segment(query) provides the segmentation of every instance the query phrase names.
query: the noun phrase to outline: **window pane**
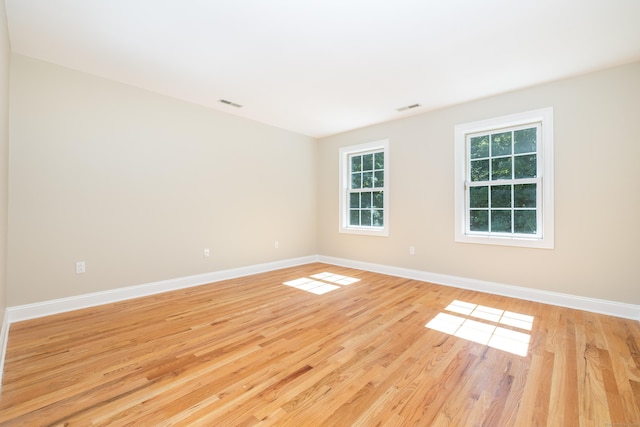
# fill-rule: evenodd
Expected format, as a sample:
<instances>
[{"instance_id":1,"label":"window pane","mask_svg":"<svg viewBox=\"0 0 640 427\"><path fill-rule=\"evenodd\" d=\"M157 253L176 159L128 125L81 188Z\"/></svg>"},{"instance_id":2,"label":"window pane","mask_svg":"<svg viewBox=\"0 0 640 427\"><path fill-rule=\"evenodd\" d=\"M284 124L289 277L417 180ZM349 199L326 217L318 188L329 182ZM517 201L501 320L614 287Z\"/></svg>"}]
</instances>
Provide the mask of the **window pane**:
<instances>
[{"instance_id":1,"label":"window pane","mask_svg":"<svg viewBox=\"0 0 640 427\"><path fill-rule=\"evenodd\" d=\"M491 210L491 232L511 232L511 210Z\"/></svg>"},{"instance_id":2,"label":"window pane","mask_svg":"<svg viewBox=\"0 0 640 427\"><path fill-rule=\"evenodd\" d=\"M505 132L491 135L491 156L495 156L510 155L512 152L512 132L508 131L510 132Z\"/></svg>"},{"instance_id":3,"label":"window pane","mask_svg":"<svg viewBox=\"0 0 640 427\"><path fill-rule=\"evenodd\" d=\"M516 154L521 153L525 153L536 152L537 142L537 128L532 128L520 130L514 132L514 151Z\"/></svg>"},{"instance_id":4,"label":"window pane","mask_svg":"<svg viewBox=\"0 0 640 427\"><path fill-rule=\"evenodd\" d=\"M363 158L362 165L363 171L368 171L373 170L373 154L367 154L362 156Z\"/></svg>"},{"instance_id":5,"label":"window pane","mask_svg":"<svg viewBox=\"0 0 640 427\"><path fill-rule=\"evenodd\" d=\"M362 170L362 156L352 156L351 159L351 172L358 172Z\"/></svg>"},{"instance_id":6,"label":"window pane","mask_svg":"<svg viewBox=\"0 0 640 427\"><path fill-rule=\"evenodd\" d=\"M489 135L486 135L478 137L472 137L470 140L470 158L472 159L485 157L489 157Z\"/></svg>"},{"instance_id":7,"label":"window pane","mask_svg":"<svg viewBox=\"0 0 640 427\"><path fill-rule=\"evenodd\" d=\"M374 187L384 187L384 171L377 171L375 172L374 173Z\"/></svg>"},{"instance_id":8,"label":"window pane","mask_svg":"<svg viewBox=\"0 0 640 427\"><path fill-rule=\"evenodd\" d=\"M384 169L384 152L377 152L379 153L374 153L374 163L375 169Z\"/></svg>"},{"instance_id":9,"label":"window pane","mask_svg":"<svg viewBox=\"0 0 640 427\"><path fill-rule=\"evenodd\" d=\"M502 185L498 186L491 186L491 208L499 208L501 207L506 208L511 208L511 185Z\"/></svg>"},{"instance_id":10,"label":"window pane","mask_svg":"<svg viewBox=\"0 0 640 427\"><path fill-rule=\"evenodd\" d=\"M489 178L489 160L476 160L471 162L471 181L487 181Z\"/></svg>"},{"instance_id":11,"label":"window pane","mask_svg":"<svg viewBox=\"0 0 640 427\"><path fill-rule=\"evenodd\" d=\"M384 197L383 196L383 192L379 191L381 192L377 192L373 193L373 207L377 208L381 208L380 209L384 207L383 204Z\"/></svg>"},{"instance_id":12,"label":"window pane","mask_svg":"<svg viewBox=\"0 0 640 427\"><path fill-rule=\"evenodd\" d=\"M351 193L350 195L350 199L349 208L358 208L359 206L359 202L360 198L358 193Z\"/></svg>"},{"instance_id":13,"label":"window pane","mask_svg":"<svg viewBox=\"0 0 640 427\"><path fill-rule=\"evenodd\" d=\"M381 227L384 226L383 210L374 210L373 213L373 226Z\"/></svg>"},{"instance_id":14,"label":"window pane","mask_svg":"<svg viewBox=\"0 0 640 427\"><path fill-rule=\"evenodd\" d=\"M358 189L362 187L362 174L360 173L352 173L351 178L351 188L354 189Z\"/></svg>"},{"instance_id":15,"label":"window pane","mask_svg":"<svg viewBox=\"0 0 640 427\"><path fill-rule=\"evenodd\" d=\"M362 177L362 188L372 188L373 186L373 172L363 172Z\"/></svg>"},{"instance_id":16,"label":"window pane","mask_svg":"<svg viewBox=\"0 0 640 427\"><path fill-rule=\"evenodd\" d=\"M353 226L359 226L360 224L360 211L355 209L351 209L353 210L350 210L350 219L349 224Z\"/></svg>"},{"instance_id":17,"label":"window pane","mask_svg":"<svg viewBox=\"0 0 640 427\"><path fill-rule=\"evenodd\" d=\"M488 210L471 210L470 213L470 231L488 231Z\"/></svg>"},{"instance_id":18,"label":"window pane","mask_svg":"<svg viewBox=\"0 0 640 427\"><path fill-rule=\"evenodd\" d=\"M520 184L514 186L514 206L520 208L536 208L536 184Z\"/></svg>"},{"instance_id":19,"label":"window pane","mask_svg":"<svg viewBox=\"0 0 640 427\"><path fill-rule=\"evenodd\" d=\"M372 193L370 192L364 192L360 194L360 207L363 208L370 208L371 206L372 200Z\"/></svg>"},{"instance_id":20,"label":"window pane","mask_svg":"<svg viewBox=\"0 0 640 427\"><path fill-rule=\"evenodd\" d=\"M537 176L537 157L534 153L533 155L529 155L517 156L514 159L514 172L515 178L533 178Z\"/></svg>"},{"instance_id":21,"label":"window pane","mask_svg":"<svg viewBox=\"0 0 640 427\"><path fill-rule=\"evenodd\" d=\"M514 232L516 233L535 234L537 229L536 214L536 210L518 210L514 212Z\"/></svg>"},{"instance_id":22,"label":"window pane","mask_svg":"<svg viewBox=\"0 0 640 427\"><path fill-rule=\"evenodd\" d=\"M489 206L488 201L488 186L484 186L480 187L470 187L469 192L470 190L470 208L485 208Z\"/></svg>"},{"instance_id":23,"label":"window pane","mask_svg":"<svg viewBox=\"0 0 640 427\"><path fill-rule=\"evenodd\" d=\"M364 226L371 226L371 210L367 209L361 211L361 225Z\"/></svg>"},{"instance_id":24,"label":"window pane","mask_svg":"<svg viewBox=\"0 0 640 427\"><path fill-rule=\"evenodd\" d=\"M507 179L512 179L512 157L507 157L503 158L492 159L492 180Z\"/></svg>"}]
</instances>

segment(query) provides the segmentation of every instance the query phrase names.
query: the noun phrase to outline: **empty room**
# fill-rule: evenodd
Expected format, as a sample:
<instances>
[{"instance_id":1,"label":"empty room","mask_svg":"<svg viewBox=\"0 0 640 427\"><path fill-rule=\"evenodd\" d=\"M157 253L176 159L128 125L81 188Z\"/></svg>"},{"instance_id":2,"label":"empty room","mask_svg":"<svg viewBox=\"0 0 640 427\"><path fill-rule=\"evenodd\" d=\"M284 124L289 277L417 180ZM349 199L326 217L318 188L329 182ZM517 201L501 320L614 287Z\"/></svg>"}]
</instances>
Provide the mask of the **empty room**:
<instances>
[{"instance_id":1,"label":"empty room","mask_svg":"<svg viewBox=\"0 0 640 427\"><path fill-rule=\"evenodd\" d=\"M475 1L139 0L0 0L0 426L553 426L640 426L640 2L636 0Z\"/></svg>"}]
</instances>

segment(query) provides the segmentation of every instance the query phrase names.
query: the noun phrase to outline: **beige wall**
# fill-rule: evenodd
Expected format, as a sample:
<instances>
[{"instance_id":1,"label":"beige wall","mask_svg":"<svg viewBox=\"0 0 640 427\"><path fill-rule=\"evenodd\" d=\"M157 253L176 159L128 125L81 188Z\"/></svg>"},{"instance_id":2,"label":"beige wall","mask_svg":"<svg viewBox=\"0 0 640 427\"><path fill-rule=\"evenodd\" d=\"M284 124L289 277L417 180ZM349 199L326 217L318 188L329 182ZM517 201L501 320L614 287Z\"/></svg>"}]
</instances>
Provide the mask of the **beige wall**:
<instances>
[{"instance_id":1,"label":"beige wall","mask_svg":"<svg viewBox=\"0 0 640 427\"><path fill-rule=\"evenodd\" d=\"M9 85L10 63L10 50L6 17L5 0L0 0L0 331L7 305L6 301L7 279L7 234L8 212L7 202L8 176L8 157L9 135L8 127L9 107Z\"/></svg>"},{"instance_id":2,"label":"beige wall","mask_svg":"<svg viewBox=\"0 0 640 427\"><path fill-rule=\"evenodd\" d=\"M318 156L318 198L319 254L492 282L636 304L640 303L640 135L637 128L640 117L640 62L605 71L540 86L358 130L320 140ZM549 106L554 107L555 142L555 250L531 249L454 243L454 125L530 110ZM383 139L390 139L390 234L387 238L338 234L338 147ZM407 252L410 245L416 246L416 254L412 256Z\"/></svg>"},{"instance_id":3,"label":"beige wall","mask_svg":"<svg viewBox=\"0 0 640 427\"><path fill-rule=\"evenodd\" d=\"M636 304L640 303L637 218L640 211L640 141L635 130L640 104L640 63L561 81L333 136L320 141L14 54L11 65L9 245L7 303L11 306L301 256L319 254L443 274ZM455 243L453 224L453 126L458 124L550 106L555 108L556 245L554 250L516 248ZM386 238L338 234L338 147L382 139L390 139L390 236ZM87 274L75 275L75 261L87 261ZM201 254L204 247L212 248L210 259ZM416 246L416 255L408 255L408 246ZM281 248L272 248L277 239Z\"/></svg>"},{"instance_id":4,"label":"beige wall","mask_svg":"<svg viewBox=\"0 0 640 427\"><path fill-rule=\"evenodd\" d=\"M14 54L12 60L11 96L8 306L12 306L185 276L316 254L315 140L311 138ZM87 273L75 275L75 261L86 261ZM205 247L212 249L210 258L202 256ZM274 249L274 240L279 240L279 249Z\"/></svg>"}]
</instances>

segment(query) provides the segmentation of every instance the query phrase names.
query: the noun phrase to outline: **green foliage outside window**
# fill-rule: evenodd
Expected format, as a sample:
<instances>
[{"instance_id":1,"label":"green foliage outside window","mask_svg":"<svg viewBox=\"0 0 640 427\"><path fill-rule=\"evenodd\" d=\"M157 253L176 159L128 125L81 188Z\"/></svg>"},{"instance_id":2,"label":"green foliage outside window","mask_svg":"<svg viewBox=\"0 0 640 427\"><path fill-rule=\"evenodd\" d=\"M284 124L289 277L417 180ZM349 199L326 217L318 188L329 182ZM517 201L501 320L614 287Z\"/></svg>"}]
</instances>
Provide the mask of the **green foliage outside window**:
<instances>
[{"instance_id":1,"label":"green foliage outside window","mask_svg":"<svg viewBox=\"0 0 640 427\"><path fill-rule=\"evenodd\" d=\"M384 150L379 152L360 154L350 156L350 167L351 183L349 201L349 225L354 226L377 227L384 227L383 186L384 188Z\"/></svg>"},{"instance_id":2,"label":"green foliage outside window","mask_svg":"<svg viewBox=\"0 0 640 427\"><path fill-rule=\"evenodd\" d=\"M537 234L537 183L533 182L518 183L517 180L527 180L531 181L537 177L537 126L524 129L510 130L475 136L469 138L469 172L470 184L468 197L469 203L469 231L526 234Z\"/></svg>"}]
</instances>

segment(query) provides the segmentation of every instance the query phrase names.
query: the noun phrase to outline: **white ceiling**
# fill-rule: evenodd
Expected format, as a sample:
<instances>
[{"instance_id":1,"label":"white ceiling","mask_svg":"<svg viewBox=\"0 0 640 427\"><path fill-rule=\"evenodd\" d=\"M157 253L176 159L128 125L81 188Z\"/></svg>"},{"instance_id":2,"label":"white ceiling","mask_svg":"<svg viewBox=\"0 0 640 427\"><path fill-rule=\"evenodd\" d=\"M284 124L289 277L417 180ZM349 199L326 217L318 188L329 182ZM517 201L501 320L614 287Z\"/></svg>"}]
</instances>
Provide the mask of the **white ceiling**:
<instances>
[{"instance_id":1,"label":"white ceiling","mask_svg":"<svg viewBox=\"0 0 640 427\"><path fill-rule=\"evenodd\" d=\"M640 60L640 0L216 0L5 0L13 52L69 67L311 136L320 137L574 75ZM217 102L222 98L243 105L240 109ZM398 113L397 108L417 103L422 107Z\"/></svg>"}]
</instances>

